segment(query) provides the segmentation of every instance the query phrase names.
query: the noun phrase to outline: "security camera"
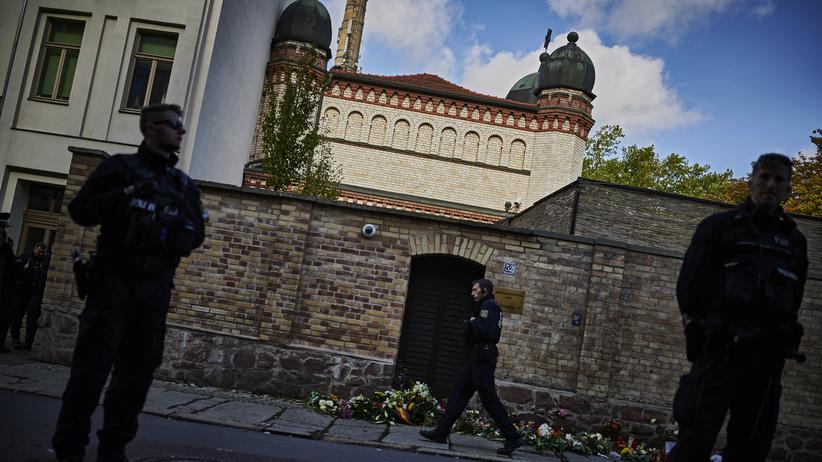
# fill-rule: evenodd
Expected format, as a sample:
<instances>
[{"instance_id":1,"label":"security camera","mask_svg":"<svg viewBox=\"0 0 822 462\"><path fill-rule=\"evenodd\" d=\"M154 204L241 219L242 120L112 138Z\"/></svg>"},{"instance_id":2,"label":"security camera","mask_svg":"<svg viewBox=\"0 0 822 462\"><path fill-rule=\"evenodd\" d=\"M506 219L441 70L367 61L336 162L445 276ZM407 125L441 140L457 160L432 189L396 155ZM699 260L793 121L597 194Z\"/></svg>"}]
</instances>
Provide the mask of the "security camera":
<instances>
[{"instance_id":1,"label":"security camera","mask_svg":"<svg viewBox=\"0 0 822 462\"><path fill-rule=\"evenodd\" d=\"M513 204L514 208L519 208L521 204L520 201L514 201Z\"/></svg>"},{"instance_id":2,"label":"security camera","mask_svg":"<svg viewBox=\"0 0 822 462\"><path fill-rule=\"evenodd\" d=\"M377 233L377 226L373 224L364 224L361 230L362 235L367 238L373 238Z\"/></svg>"}]
</instances>

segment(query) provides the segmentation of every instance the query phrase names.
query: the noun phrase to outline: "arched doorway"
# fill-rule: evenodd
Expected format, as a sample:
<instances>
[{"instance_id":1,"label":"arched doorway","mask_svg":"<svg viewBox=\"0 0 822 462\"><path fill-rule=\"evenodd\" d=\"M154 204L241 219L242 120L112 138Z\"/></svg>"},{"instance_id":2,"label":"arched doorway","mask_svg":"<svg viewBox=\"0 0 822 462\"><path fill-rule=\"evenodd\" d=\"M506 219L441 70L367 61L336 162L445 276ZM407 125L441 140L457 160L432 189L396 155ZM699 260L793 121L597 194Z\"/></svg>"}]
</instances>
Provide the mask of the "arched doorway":
<instances>
[{"instance_id":1,"label":"arched doorway","mask_svg":"<svg viewBox=\"0 0 822 462\"><path fill-rule=\"evenodd\" d=\"M397 371L406 374L409 380L427 383L436 397L446 398L457 372L467 356L462 329L463 321L470 317L473 302L470 297L471 282L484 276L486 267L459 257L437 255L413 257L411 265L411 273L399 347Z\"/></svg>"}]
</instances>

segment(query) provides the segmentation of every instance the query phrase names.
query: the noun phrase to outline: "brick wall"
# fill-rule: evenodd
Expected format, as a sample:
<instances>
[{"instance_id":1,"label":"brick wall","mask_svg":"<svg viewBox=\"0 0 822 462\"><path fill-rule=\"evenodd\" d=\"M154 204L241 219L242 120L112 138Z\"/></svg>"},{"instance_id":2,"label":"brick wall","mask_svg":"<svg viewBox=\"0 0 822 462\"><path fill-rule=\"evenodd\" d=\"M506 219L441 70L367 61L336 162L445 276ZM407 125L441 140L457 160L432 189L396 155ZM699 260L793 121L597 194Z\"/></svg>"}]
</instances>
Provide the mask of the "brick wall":
<instances>
[{"instance_id":1,"label":"brick wall","mask_svg":"<svg viewBox=\"0 0 822 462\"><path fill-rule=\"evenodd\" d=\"M287 194L200 183L204 201L211 215L204 246L185 259L176 277L165 360L158 376L179 380L302 397L314 388L345 394L381 388L391 382L401 329L411 259L417 255L449 255L486 265L486 273L498 286L525 290L524 313L506 315L498 373L500 394L515 412L545 412L557 406L570 408L580 424L595 424L605 415L624 418L637 433L650 432L649 418L667 418L678 377L687 370L674 287L682 253L644 248L617 242L539 231L529 231L304 198ZM64 217L59 229L34 354L38 359L68 363L81 304L74 296L68 255L72 247L91 249L95 232L78 227ZM818 392L822 361L812 354L807 364L787 366L778 454L798 454L822 438L822 400ZM802 348L809 352L820 351L822 280L809 280L801 318L808 331ZM101 155L78 151L72 161L65 201L69 202ZM363 223L377 224L380 233L371 240L360 236ZM503 263L516 263L516 275L502 274ZM574 313L582 315L582 325L571 325Z\"/></svg>"},{"instance_id":2,"label":"brick wall","mask_svg":"<svg viewBox=\"0 0 822 462\"><path fill-rule=\"evenodd\" d=\"M672 250L684 253L698 223L711 214L731 209L732 205L698 199L639 188L616 185L584 179L579 180L555 194L544 198L528 210L508 220L509 224L514 227L533 229L554 229L558 217L574 215L574 234L586 237L608 239L642 246ZM808 254L811 272L822 272L822 219L803 215L791 215L808 240ZM571 190L579 192L579 199L576 204L568 199Z\"/></svg>"}]
</instances>

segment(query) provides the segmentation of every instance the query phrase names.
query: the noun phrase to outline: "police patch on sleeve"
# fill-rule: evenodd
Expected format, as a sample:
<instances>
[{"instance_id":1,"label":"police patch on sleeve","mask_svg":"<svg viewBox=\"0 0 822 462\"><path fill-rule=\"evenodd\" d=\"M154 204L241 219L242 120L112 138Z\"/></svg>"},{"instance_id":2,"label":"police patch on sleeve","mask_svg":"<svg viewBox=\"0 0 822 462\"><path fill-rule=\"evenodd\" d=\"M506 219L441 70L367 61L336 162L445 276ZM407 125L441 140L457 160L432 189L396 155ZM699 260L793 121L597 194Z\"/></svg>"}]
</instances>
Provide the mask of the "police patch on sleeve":
<instances>
[{"instance_id":1,"label":"police patch on sleeve","mask_svg":"<svg viewBox=\"0 0 822 462\"><path fill-rule=\"evenodd\" d=\"M489 314L488 310L481 310L480 313L480 317L485 318L487 318Z\"/></svg>"}]
</instances>

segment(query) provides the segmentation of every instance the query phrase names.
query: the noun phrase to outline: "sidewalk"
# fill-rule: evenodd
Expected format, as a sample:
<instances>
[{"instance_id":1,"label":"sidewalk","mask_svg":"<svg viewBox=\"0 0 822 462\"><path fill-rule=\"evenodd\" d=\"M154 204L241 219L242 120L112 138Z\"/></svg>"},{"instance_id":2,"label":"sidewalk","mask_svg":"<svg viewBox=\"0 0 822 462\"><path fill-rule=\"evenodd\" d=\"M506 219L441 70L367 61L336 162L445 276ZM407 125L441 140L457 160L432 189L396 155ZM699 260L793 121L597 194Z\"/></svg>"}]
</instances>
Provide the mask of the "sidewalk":
<instances>
[{"instance_id":1,"label":"sidewalk","mask_svg":"<svg viewBox=\"0 0 822 462\"><path fill-rule=\"evenodd\" d=\"M294 436L340 443L364 445L483 461L525 461L556 462L564 459L570 462L591 461L591 459L568 452L561 459L552 455L542 455L525 447L518 449L512 457L497 456L496 451L502 444L474 436L453 434L449 445L439 444L424 440L417 434L421 427L402 425L383 425L352 419L341 419L322 414L294 402L244 392L155 381L150 391L143 412L163 417ZM69 374L68 367L30 361L26 353L14 352L0 356L0 388L21 392L60 398Z\"/></svg>"}]
</instances>

